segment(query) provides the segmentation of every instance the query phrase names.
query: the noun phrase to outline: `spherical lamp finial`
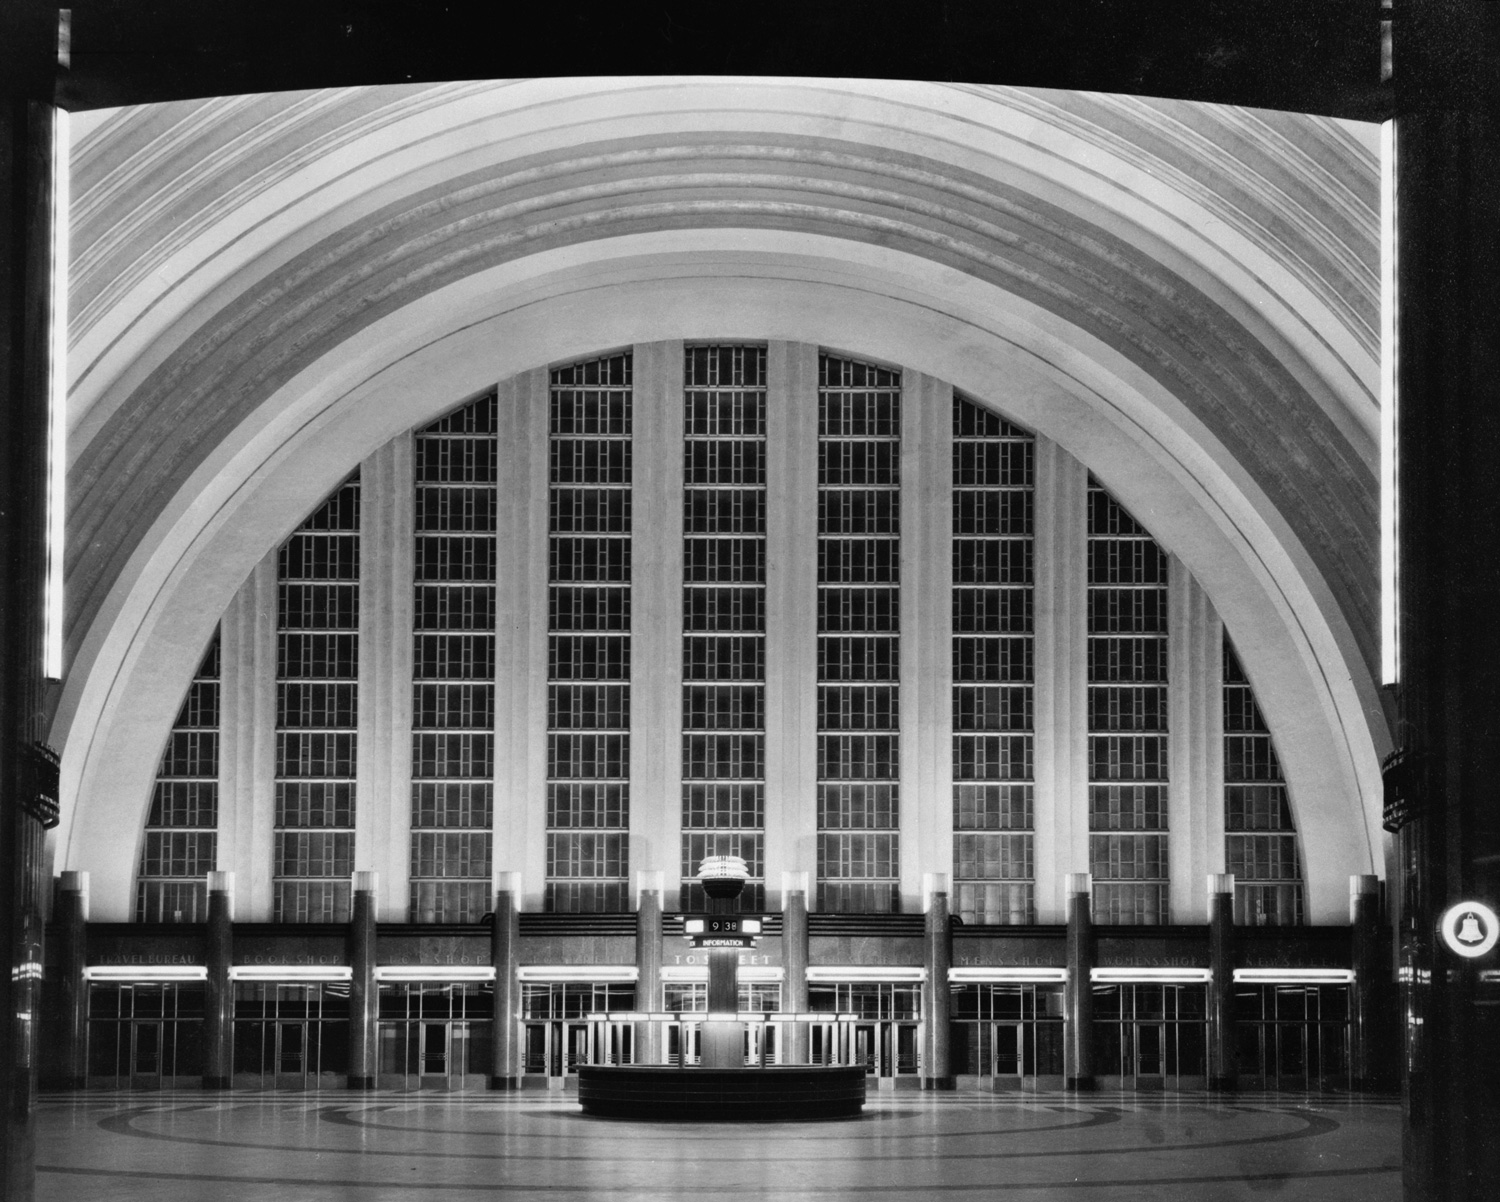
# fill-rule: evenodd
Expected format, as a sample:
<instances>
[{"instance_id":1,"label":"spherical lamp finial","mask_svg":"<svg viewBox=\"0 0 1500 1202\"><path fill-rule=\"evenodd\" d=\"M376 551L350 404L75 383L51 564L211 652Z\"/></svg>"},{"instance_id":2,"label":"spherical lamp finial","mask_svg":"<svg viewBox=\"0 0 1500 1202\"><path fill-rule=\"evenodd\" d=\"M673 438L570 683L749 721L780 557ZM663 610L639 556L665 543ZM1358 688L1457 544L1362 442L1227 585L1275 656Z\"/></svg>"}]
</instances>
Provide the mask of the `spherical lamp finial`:
<instances>
[{"instance_id":1,"label":"spherical lamp finial","mask_svg":"<svg viewBox=\"0 0 1500 1202\"><path fill-rule=\"evenodd\" d=\"M708 897L715 900L730 900L740 895L749 876L747 865L742 857L730 855L712 855L704 858L699 866L698 879Z\"/></svg>"}]
</instances>

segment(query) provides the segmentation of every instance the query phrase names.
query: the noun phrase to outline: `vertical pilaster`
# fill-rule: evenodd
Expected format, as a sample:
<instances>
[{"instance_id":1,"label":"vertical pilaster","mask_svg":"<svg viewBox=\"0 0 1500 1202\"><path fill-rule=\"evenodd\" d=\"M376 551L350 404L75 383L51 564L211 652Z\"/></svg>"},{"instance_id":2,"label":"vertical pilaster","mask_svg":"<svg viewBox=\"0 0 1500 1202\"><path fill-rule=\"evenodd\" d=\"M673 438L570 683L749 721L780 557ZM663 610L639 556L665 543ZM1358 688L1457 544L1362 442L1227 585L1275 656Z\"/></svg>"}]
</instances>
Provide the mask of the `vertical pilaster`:
<instances>
[{"instance_id":1,"label":"vertical pilaster","mask_svg":"<svg viewBox=\"0 0 1500 1202\"><path fill-rule=\"evenodd\" d=\"M86 1085L88 985L85 978L88 910L88 872L66 871L60 874L56 911L53 925L59 936L57 963L60 976L60 1002L62 1010L60 1029L62 1045L58 1059L59 1086L68 1089L81 1089Z\"/></svg>"},{"instance_id":2,"label":"vertical pilaster","mask_svg":"<svg viewBox=\"0 0 1500 1202\"><path fill-rule=\"evenodd\" d=\"M350 1004L349 1008L350 1048L348 1088L355 1090L375 1089L378 1058L377 1030L378 992L374 972L376 964L376 915L378 880L374 871L354 872L352 914L349 932L349 952L351 968Z\"/></svg>"},{"instance_id":3,"label":"vertical pilaster","mask_svg":"<svg viewBox=\"0 0 1500 1202\"><path fill-rule=\"evenodd\" d=\"M1206 594L1179 559L1172 556L1168 571L1168 803L1170 906L1174 922L1194 921L1210 903L1204 890L1209 874L1224 866L1223 709L1222 625Z\"/></svg>"},{"instance_id":4,"label":"vertical pilaster","mask_svg":"<svg viewBox=\"0 0 1500 1202\"><path fill-rule=\"evenodd\" d=\"M949 874L924 874L922 888L925 909L924 938L926 978L923 987L923 1040L920 1088L932 1090L952 1090L956 1084L950 1061L951 993L948 972L952 965L952 937L948 899Z\"/></svg>"},{"instance_id":5,"label":"vertical pilaster","mask_svg":"<svg viewBox=\"0 0 1500 1202\"><path fill-rule=\"evenodd\" d=\"M275 798L277 551L271 551L253 569L228 606L221 621L221 685L218 868L235 874L241 918L245 920L269 921L272 911L272 869Z\"/></svg>"},{"instance_id":6,"label":"vertical pilaster","mask_svg":"<svg viewBox=\"0 0 1500 1202\"><path fill-rule=\"evenodd\" d=\"M1068 902L1064 887L1065 875L1088 867L1087 658L1087 472L1084 465L1048 438L1036 437L1034 569L1034 761L1035 897L1038 923L1065 922Z\"/></svg>"},{"instance_id":7,"label":"vertical pilaster","mask_svg":"<svg viewBox=\"0 0 1500 1202\"><path fill-rule=\"evenodd\" d=\"M1237 1084L1236 1039L1234 1020L1234 929L1233 922L1234 874L1216 873L1207 877L1207 913L1209 926L1210 978L1207 990L1208 1030L1207 1037L1208 1087L1217 1090L1233 1090Z\"/></svg>"},{"instance_id":8,"label":"vertical pilaster","mask_svg":"<svg viewBox=\"0 0 1500 1202\"><path fill-rule=\"evenodd\" d=\"M234 999L231 978L234 873L225 871L208 872L208 918L206 932L205 962L207 969L204 1022L204 1064L203 1087L207 1089L227 1089L232 1085L233 1063L233 1017Z\"/></svg>"},{"instance_id":9,"label":"vertical pilaster","mask_svg":"<svg viewBox=\"0 0 1500 1202\"><path fill-rule=\"evenodd\" d=\"M683 613L684 347L680 340L635 345L633 364L631 598L630 859L632 868L661 865L665 895L676 898L681 884L682 674Z\"/></svg>"},{"instance_id":10,"label":"vertical pilaster","mask_svg":"<svg viewBox=\"0 0 1500 1202\"><path fill-rule=\"evenodd\" d=\"M1088 1090L1095 1088L1093 1002L1091 971L1094 961L1094 942L1091 918L1091 879L1089 873L1067 873L1065 879L1067 898L1067 927L1066 942L1067 980L1065 989L1064 1040L1064 1082L1067 1089Z\"/></svg>"},{"instance_id":11,"label":"vertical pilaster","mask_svg":"<svg viewBox=\"0 0 1500 1202\"><path fill-rule=\"evenodd\" d=\"M377 916L387 921L404 921L409 913L408 885L410 858L411 801L414 524L414 442L409 432L384 445L361 464L358 726L355 803L355 866L375 871L382 888L377 900Z\"/></svg>"},{"instance_id":12,"label":"vertical pilaster","mask_svg":"<svg viewBox=\"0 0 1500 1202\"><path fill-rule=\"evenodd\" d=\"M809 944L807 896L810 872L783 873L781 878L783 987L783 1007L792 1013L807 1014L809 1007L807 978ZM783 1052L783 1063L806 1064L809 1059L809 1032L807 1023L799 1021L791 1024L787 1036L791 1042Z\"/></svg>"},{"instance_id":13,"label":"vertical pilaster","mask_svg":"<svg viewBox=\"0 0 1500 1202\"><path fill-rule=\"evenodd\" d=\"M497 408L497 526L494 863L498 872L515 871L530 893L514 898L517 908L540 909L546 873L546 766L548 617L548 372L539 368L508 379L499 386Z\"/></svg>"},{"instance_id":14,"label":"vertical pilaster","mask_svg":"<svg viewBox=\"0 0 1500 1202\"><path fill-rule=\"evenodd\" d=\"M1372 875L1353 875L1350 879L1351 962L1355 978L1350 993L1350 1088L1360 1090L1375 1088L1383 1075L1379 1063L1379 1006L1388 953L1381 943L1379 877Z\"/></svg>"},{"instance_id":15,"label":"vertical pilaster","mask_svg":"<svg viewBox=\"0 0 1500 1202\"><path fill-rule=\"evenodd\" d=\"M946 881L953 865L952 772L952 433L953 386L917 372L902 372L900 579L900 788L901 872L903 909L922 900L924 875L938 873Z\"/></svg>"},{"instance_id":16,"label":"vertical pilaster","mask_svg":"<svg viewBox=\"0 0 1500 1202\"><path fill-rule=\"evenodd\" d=\"M521 894L519 874L509 871L500 875L495 895L491 956L495 972L494 1028L493 1033L494 1060L488 1088L499 1090L516 1090L520 1088L523 1069L520 1041L521 988L517 972L518 928L518 907Z\"/></svg>"},{"instance_id":17,"label":"vertical pilaster","mask_svg":"<svg viewBox=\"0 0 1500 1202\"><path fill-rule=\"evenodd\" d=\"M660 871L641 871L636 874L637 888L636 960L637 978L635 1009L639 1012L659 1011L661 1007L662 921L664 873ZM635 1062L642 1064L659 1064L664 1062L659 1024L650 1021L635 1024Z\"/></svg>"},{"instance_id":18,"label":"vertical pilaster","mask_svg":"<svg viewBox=\"0 0 1500 1202\"><path fill-rule=\"evenodd\" d=\"M771 341L767 353L767 543L766 634L766 813L765 860L768 886L778 872L801 881L803 912L808 904L807 883L817 864L816 782L817 778L817 642L815 614L817 601L818 348L812 344Z\"/></svg>"}]
</instances>

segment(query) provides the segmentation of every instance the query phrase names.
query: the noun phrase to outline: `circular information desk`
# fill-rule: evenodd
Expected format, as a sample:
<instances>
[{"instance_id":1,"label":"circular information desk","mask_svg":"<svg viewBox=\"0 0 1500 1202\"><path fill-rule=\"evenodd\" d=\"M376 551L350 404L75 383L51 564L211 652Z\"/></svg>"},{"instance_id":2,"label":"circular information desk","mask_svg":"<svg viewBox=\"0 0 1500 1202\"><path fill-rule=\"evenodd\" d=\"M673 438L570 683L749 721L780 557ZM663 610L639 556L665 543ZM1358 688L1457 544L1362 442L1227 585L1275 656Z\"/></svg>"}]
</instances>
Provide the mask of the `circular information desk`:
<instances>
[{"instance_id":1,"label":"circular information desk","mask_svg":"<svg viewBox=\"0 0 1500 1202\"><path fill-rule=\"evenodd\" d=\"M692 1120L701 1121L847 1118L860 1115L866 1096L866 1070L861 1066L774 1066L762 1068L722 1068L614 1065L578 1067L578 1095L584 1114L604 1117L656 1120Z\"/></svg>"}]
</instances>

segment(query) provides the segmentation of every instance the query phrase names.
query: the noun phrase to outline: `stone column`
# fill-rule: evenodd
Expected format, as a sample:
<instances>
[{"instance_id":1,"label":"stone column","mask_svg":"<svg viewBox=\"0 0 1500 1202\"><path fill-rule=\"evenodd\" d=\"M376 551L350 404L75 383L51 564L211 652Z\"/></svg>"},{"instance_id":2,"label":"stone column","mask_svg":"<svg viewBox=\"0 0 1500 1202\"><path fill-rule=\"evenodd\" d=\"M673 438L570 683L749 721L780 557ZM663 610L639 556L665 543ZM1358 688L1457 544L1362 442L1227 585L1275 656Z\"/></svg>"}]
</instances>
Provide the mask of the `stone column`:
<instances>
[{"instance_id":1,"label":"stone column","mask_svg":"<svg viewBox=\"0 0 1500 1202\"><path fill-rule=\"evenodd\" d=\"M807 975L809 949L807 893L810 873L805 872L784 872L781 879L782 911L783 1008L793 1013L806 1014L809 1009ZM804 1020L790 1023L783 1037L789 1040L789 1046L783 1050L783 1062L790 1064L807 1064L810 1058L808 1025Z\"/></svg>"},{"instance_id":2,"label":"stone column","mask_svg":"<svg viewBox=\"0 0 1500 1202\"><path fill-rule=\"evenodd\" d=\"M351 968L350 1011L350 1062L348 1087L353 1090L375 1089L378 1071L378 988L375 981L376 941L377 874L371 871L354 872L352 916L349 932L349 949Z\"/></svg>"},{"instance_id":3,"label":"stone column","mask_svg":"<svg viewBox=\"0 0 1500 1202\"><path fill-rule=\"evenodd\" d=\"M926 901L925 876L941 874L946 910L946 881L953 869L952 732L952 386L918 372L902 372L900 578L900 771L901 891L904 909Z\"/></svg>"},{"instance_id":4,"label":"stone column","mask_svg":"<svg viewBox=\"0 0 1500 1202\"><path fill-rule=\"evenodd\" d=\"M1087 472L1082 463L1047 438L1036 437L1034 552L1034 780L1034 859L1036 920L1042 923L1064 923L1068 902L1064 885L1065 874L1089 863L1088 829L1087 696Z\"/></svg>"},{"instance_id":5,"label":"stone column","mask_svg":"<svg viewBox=\"0 0 1500 1202\"><path fill-rule=\"evenodd\" d=\"M765 859L768 886L778 872L802 882L804 912L811 899L806 886L817 868L817 643L815 614L817 591L817 430L818 348L812 344L771 341L767 348L767 451L766 724L766 780Z\"/></svg>"},{"instance_id":6,"label":"stone column","mask_svg":"<svg viewBox=\"0 0 1500 1202\"><path fill-rule=\"evenodd\" d=\"M1168 574L1168 803L1170 910L1174 921L1195 921L1210 903L1203 886L1212 871L1223 867L1224 845L1222 625L1205 592L1178 558L1171 557Z\"/></svg>"},{"instance_id":7,"label":"stone column","mask_svg":"<svg viewBox=\"0 0 1500 1202\"><path fill-rule=\"evenodd\" d=\"M1350 992L1350 1087L1361 1091L1376 1088L1383 1074L1380 1070L1379 1016L1384 980L1388 975L1389 948L1381 940L1379 877L1372 875L1355 875L1350 877L1351 961L1354 979Z\"/></svg>"},{"instance_id":8,"label":"stone column","mask_svg":"<svg viewBox=\"0 0 1500 1202\"><path fill-rule=\"evenodd\" d=\"M920 1088L930 1090L952 1090L957 1081L951 1071L950 1056L951 991L948 977L952 962L952 938L948 899L949 875L932 873L923 876L923 892L925 905L924 958L927 978L922 988L923 1018L923 1040Z\"/></svg>"},{"instance_id":9,"label":"stone column","mask_svg":"<svg viewBox=\"0 0 1500 1202\"><path fill-rule=\"evenodd\" d=\"M414 477L414 440L409 433L388 442L361 464L358 732L356 765L355 868L375 871L382 888L377 900L377 916L383 921L406 921L410 907L408 885L410 870L415 488Z\"/></svg>"},{"instance_id":10,"label":"stone column","mask_svg":"<svg viewBox=\"0 0 1500 1202\"><path fill-rule=\"evenodd\" d=\"M1069 873L1065 879L1068 896L1066 954L1068 976L1065 992L1064 1040L1065 1044L1065 1088L1077 1090L1092 1090L1096 1086L1094 1060L1093 1003L1091 975L1094 959L1093 935L1091 919L1091 879L1089 873Z\"/></svg>"},{"instance_id":11,"label":"stone column","mask_svg":"<svg viewBox=\"0 0 1500 1202\"><path fill-rule=\"evenodd\" d=\"M630 865L662 865L665 895L675 899L681 886L681 837L684 427L684 346L679 340L637 345L634 349L633 443L639 450L633 457L631 564L631 614Z\"/></svg>"},{"instance_id":12,"label":"stone column","mask_svg":"<svg viewBox=\"0 0 1500 1202\"><path fill-rule=\"evenodd\" d=\"M67 1089L82 1089L86 1085L88 985L84 975L87 959L88 872L64 871L60 876L53 926L59 937L57 963L60 976L61 1032L62 1046L58 1059L60 1085Z\"/></svg>"},{"instance_id":13,"label":"stone column","mask_svg":"<svg viewBox=\"0 0 1500 1202\"><path fill-rule=\"evenodd\" d=\"M277 550L272 550L253 569L228 606L221 621L221 680L218 868L235 873L239 917L248 921L269 921L272 913L272 869L275 810L275 751L277 640Z\"/></svg>"},{"instance_id":14,"label":"stone column","mask_svg":"<svg viewBox=\"0 0 1500 1202\"><path fill-rule=\"evenodd\" d=\"M517 972L518 932L518 902L521 895L519 873L507 872L500 875L495 897L491 955L495 973L493 1031L494 1059L488 1087L495 1090L516 1090L520 1089L523 1070L520 1040L521 988Z\"/></svg>"},{"instance_id":15,"label":"stone column","mask_svg":"<svg viewBox=\"0 0 1500 1202\"><path fill-rule=\"evenodd\" d=\"M541 909L546 875L546 736L547 724L549 520L548 484L549 381L545 368L514 376L499 386L497 407L498 465L496 621L494 862L498 872L515 871L531 894L514 899L518 909Z\"/></svg>"},{"instance_id":16,"label":"stone column","mask_svg":"<svg viewBox=\"0 0 1500 1202\"><path fill-rule=\"evenodd\" d=\"M664 873L660 871L643 871L636 874L637 890L636 956L637 980L635 1009L639 1012L652 1012L661 1010L662 921ZM642 1064L662 1064L664 1060L659 1023L647 1021L635 1024L635 1062Z\"/></svg>"},{"instance_id":17,"label":"stone column","mask_svg":"<svg viewBox=\"0 0 1500 1202\"><path fill-rule=\"evenodd\" d=\"M1234 930L1233 921L1234 875L1226 873L1209 874L1207 881L1210 964L1211 975L1207 991L1207 1062L1208 1088L1216 1090L1233 1090L1237 1084L1237 1049L1234 1016Z\"/></svg>"},{"instance_id":18,"label":"stone column","mask_svg":"<svg viewBox=\"0 0 1500 1202\"><path fill-rule=\"evenodd\" d=\"M744 1066L744 1024L736 1018L716 1017L738 1015L737 971L740 952L737 948L708 948L707 1016L702 1026L701 1066L705 1068L738 1068Z\"/></svg>"},{"instance_id":19,"label":"stone column","mask_svg":"<svg viewBox=\"0 0 1500 1202\"><path fill-rule=\"evenodd\" d=\"M205 1045L203 1087L207 1089L226 1089L232 1086L234 994L230 977L233 937L234 873L225 871L215 871L208 874L208 917L206 933L205 961L207 968L204 1029Z\"/></svg>"}]
</instances>

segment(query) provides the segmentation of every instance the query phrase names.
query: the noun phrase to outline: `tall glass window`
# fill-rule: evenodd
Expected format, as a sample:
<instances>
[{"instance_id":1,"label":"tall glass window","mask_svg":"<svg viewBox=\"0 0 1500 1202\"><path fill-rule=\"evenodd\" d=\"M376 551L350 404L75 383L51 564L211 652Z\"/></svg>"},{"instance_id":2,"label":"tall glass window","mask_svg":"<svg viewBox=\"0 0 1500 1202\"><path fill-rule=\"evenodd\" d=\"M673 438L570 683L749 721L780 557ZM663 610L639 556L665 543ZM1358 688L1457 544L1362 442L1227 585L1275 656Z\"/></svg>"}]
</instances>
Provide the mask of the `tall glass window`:
<instances>
[{"instance_id":1,"label":"tall glass window","mask_svg":"<svg viewBox=\"0 0 1500 1202\"><path fill-rule=\"evenodd\" d=\"M278 556L277 709L273 891L273 920L293 922L348 922L354 846L359 604L359 535L360 485L357 473L344 482L284 543Z\"/></svg>"},{"instance_id":2,"label":"tall glass window","mask_svg":"<svg viewBox=\"0 0 1500 1202\"><path fill-rule=\"evenodd\" d=\"M1125 509L1090 476L1088 499L1088 556L1090 869L1093 876L1093 915L1101 923L1152 924L1169 922L1167 803L1167 555Z\"/></svg>"},{"instance_id":3,"label":"tall glass window","mask_svg":"<svg viewBox=\"0 0 1500 1202\"><path fill-rule=\"evenodd\" d=\"M632 357L627 352L553 370L550 396L548 761L545 908L552 911L625 911L630 905L628 886L632 421Z\"/></svg>"},{"instance_id":4,"label":"tall glass window","mask_svg":"<svg viewBox=\"0 0 1500 1202\"><path fill-rule=\"evenodd\" d=\"M818 908L825 911L890 912L899 909L899 673L900 377L897 371L822 354L819 363L817 674Z\"/></svg>"},{"instance_id":5,"label":"tall glass window","mask_svg":"<svg viewBox=\"0 0 1500 1202\"><path fill-rule=\"evenodd\" d=\"M694 876L704 855L743 856L751 874L738 905L753 911L764 907L766 458L766 352L763 347L701 346L686 349L685 371L684 600L682 908L701 911L708 902Z\"/></svg>"},{"instance_id":6,"label":"tall glass window","mask_svg":"<svg viewBox=\"0 0 1500 1202\"><path fill-rule=\"evenodd\" d=\"M416 433L416 459L410 911L413 922L472 922L490 909L494 761L497 465L496 398L493 393L454 412Z\"/></svg>"},{"instance_id":7,"label":"tall glass window","mask_svg":"<svg viewBox=\"0 0 1500 1202\"><path fill-rule=\"evenodd\" d=\"M1289 802L1289 792L1270 734L1247 677L1227 635L1223 642L1223 677L1226 870L1235 876L1235 922L1246 925L1295 925L1303 922L1303 886L1297 837Z\"/></svg>"},{"instance_id":8,"label":"tall glass window","mask_svg":"<svg viewBox=\"0 0 1500 1202\"><path fill-rule=\"evenodd\" d=\"M968 924L1021 924L1034 922L1033 813L1033 554L1034 438L969 400L955 396L953 407L953 813L956 910Z\"/></svg>"},{"instance_id":9,"label":"tall glass window","mask_svg":"<svg viewBox=\"0 0 1500 1202\"><path fill-rule=\"evenodd\" d=\"M147 819L136 887L136 920L142 922L199 922L207 920L207 873L216 868L217 840L220 703L220 642L216 629L174 724L159 766Z\"/></svg>"}]
</instances>

